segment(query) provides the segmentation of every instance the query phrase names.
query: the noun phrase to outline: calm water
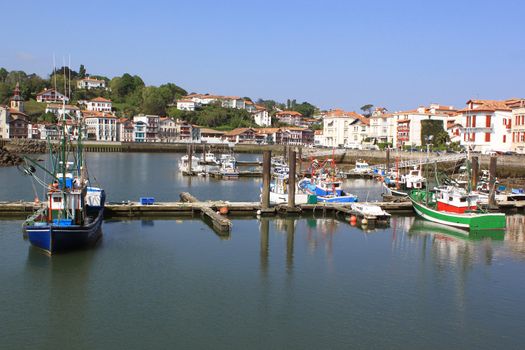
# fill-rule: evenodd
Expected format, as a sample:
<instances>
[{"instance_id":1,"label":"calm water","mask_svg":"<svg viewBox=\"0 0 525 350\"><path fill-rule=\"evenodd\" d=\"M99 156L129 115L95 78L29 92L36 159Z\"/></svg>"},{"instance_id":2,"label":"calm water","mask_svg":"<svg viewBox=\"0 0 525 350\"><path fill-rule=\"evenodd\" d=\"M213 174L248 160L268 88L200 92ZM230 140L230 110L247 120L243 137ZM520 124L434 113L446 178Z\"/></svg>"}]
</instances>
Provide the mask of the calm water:
<instances>
[{"instance_id":1,"label":"calm water","mask_svg":"<svg viewBox=\"0 0 525 350\"><path fill-rule=\"evenodd\" d=\"M219 237L201 220L105 221L103 241L93 249L49 257L39 252L22 239L19 220L0 220L0 243L3 247L0 268L0 314L4 321L0 330L1 348L24 348L133 349L156 348L274 349L337 348L441 349L450 348L479 349L522 349L524 343L525 237L522 216L509 217L509 231L504 235L469 240L452 230L434 226L413 217L394 217L391 228L367 232L330 217L296 219L235 219L231 235L227 239ZM92 172L97 164L97 175L110 190L111 201L133 198L143 193L170 201L190 185L173 171L174 155L122 154L90 155ZM191 192L203 198L257 199L253 192L260 184L255 180L220 182L203 179L199 187L192 181ZM25 188L0 187L0 200L21 195L33 197L26 178ZM12 169L0 169L0 182L20 183ZM376 184L357 182L352 186L362 186L362 196L378 194ZM153 167L156 171L133 170L128 162Z\"/></svg>"}]
</instances>

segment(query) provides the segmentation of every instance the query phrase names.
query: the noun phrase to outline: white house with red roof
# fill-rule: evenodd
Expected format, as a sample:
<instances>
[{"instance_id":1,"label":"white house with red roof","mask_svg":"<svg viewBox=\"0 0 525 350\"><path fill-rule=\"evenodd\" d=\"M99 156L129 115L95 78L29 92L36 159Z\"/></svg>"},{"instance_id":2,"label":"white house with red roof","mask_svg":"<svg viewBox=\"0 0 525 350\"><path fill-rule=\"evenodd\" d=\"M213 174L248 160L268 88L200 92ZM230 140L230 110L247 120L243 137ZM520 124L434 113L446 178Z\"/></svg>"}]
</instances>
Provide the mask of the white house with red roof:
<instances>
[{"instance_id":1,"label":"white house with red roof","mask_svg":"<svg viewBox=\"0 0 525 350\"><path fill-rule=\"evenodd\" d=\"M368 136L369 122L368 118L355 112L349 112L339 109L327 111L323 118L323 133L325 146L334 147L350 145L357 145L362 143Z\"/></svg>"},{"instance_id":2,"label":"white house with red roof","mask_svg":"<svg viewBox=\"0 0 525 350\"><path fill-rule=\"evenodd\" d=\"M474 151L478 151L483 153L491 151L511 151L512 147L512 110L510 107L515 100L480 100L476 99L467 101L467 107L459 111L464 128L462 134L461 143Z\"/></svg>"},{"instance_id":3,"label":"white house with red roof","mask_svg":"<svg viewBox=\"0 0 525 350\"><path fill-rule=\"evenodd\" d=\"M106 141L118 141L117 136L117 118L112 114L107 112L91 111L83 111L83 117L86 125L87 133L87 140Z\"/></svg>"},{"instance_id":4,"label":"white house with red roof","mask_svg":"<svg viewBox=\"0 0 525 350\"><path fill-rule=\"evenodd\" d=\"M301 113L294 111L284 110L286 111L281 111L275 114L275 116L279 122L290 125L295 126L303 126L303 116Z\"/></svg>"},{"instance_id":5,"label":"white house with red roof","mask_svg":"<svg viewBox=\"0 0 525 350\"><path fill-rule=\"evenodd\" d=\"M65 101L67 103L69 102L69 98L54 89L45 89L37 94L36 97L36 101L39 102L61 102Z\"/></svg>"},{"instance_id":6,"label":"white house with red roof","mask_svg":"<svg viewBox=\"0 0 525 350\"><path fill-rule=\"evenodd\" d=\"M181 99L176 101L176 107L178 110L193 111L201 104L191 99Z\"/></svg>"},{"instance_id":7,"label":"white house with red roof","mask_svg":"<svg viewBox=\"0 0 525 350\"><path fill-rule=\"evenodd\" d=\"M267 127L271 126L271 117L268 111L265 107L259 105L255 105L255 111L251 112L254 121L258 126Z\"/></svg>"},{"instance_id":8,"label":"white house with red roof","mask_svg":"<svg viewBox=\"0 0 525 350\"><path fill-rule=\"evenodd\" d=\"M422 125L422 121L427 120L433 120L441 122L444 131L447 131L447 122L450 120L455 120L457 112L452 106L442 106L438 104L432 104L428 107L421 106L416 109L391 113L392 122L395 124L395 130L393 136L393 147L414 146L420 146L423 144L421 135Z\"/></svg>"},{"instance_id":9,"label":"white house with red roof","mask_svg":"<svg viewBox=\"0 0 525 350\"><path fill-rule=\"evenodd\" d=\"M80 89L88 89L86 90L98 88L103 89L107 88L106 87L106 84L105 80L98 79L92 78L86 77L88 78L79 79L77 82L77 87Z\"/></svg>"},{"instance_id":10,"label":"white house with red roof","mask_svg":"<svg viewBox=\"0 0 525 350\"><path fill-rule=\"evenodd\" d=\"M509 106L512 110L512 125L511 129L512 135L512 151L521 154L525 154L525 99L517 99L515 102L509 103Z\"/></svg>"},{"instance_id":11,"label":"white house with red roof","mask_svg":"<svg viewBox=\"0 0 525 350\"><path fill-rule=\"evenodd\" d=\"M112 108L112 101L108 99L102 97L98 97L93 99L86 102L87 108L88 111L109 112L111 112Z\"/></svg>"}]
</instances>

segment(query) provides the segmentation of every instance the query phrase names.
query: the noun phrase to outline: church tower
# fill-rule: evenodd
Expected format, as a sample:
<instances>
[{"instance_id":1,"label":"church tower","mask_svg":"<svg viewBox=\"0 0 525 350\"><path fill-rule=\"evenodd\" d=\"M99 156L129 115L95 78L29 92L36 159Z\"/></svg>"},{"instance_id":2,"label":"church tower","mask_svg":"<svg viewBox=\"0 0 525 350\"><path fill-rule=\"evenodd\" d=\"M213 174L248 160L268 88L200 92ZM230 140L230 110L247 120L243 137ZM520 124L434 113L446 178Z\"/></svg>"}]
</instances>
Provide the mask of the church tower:
<instances>
[{"instance_id":1,"label":"church tower","mask_svg":"<svg viewBox=\"0 0 525 350\"><path fill-rule=\"evenodd\" d=\"M10 108L14 109L22 113L24 113L24 102L21 96L20 95L20 91L19 84L18 81L14 90L14 94L10 101Z\"/></svg>"}]
</instances>

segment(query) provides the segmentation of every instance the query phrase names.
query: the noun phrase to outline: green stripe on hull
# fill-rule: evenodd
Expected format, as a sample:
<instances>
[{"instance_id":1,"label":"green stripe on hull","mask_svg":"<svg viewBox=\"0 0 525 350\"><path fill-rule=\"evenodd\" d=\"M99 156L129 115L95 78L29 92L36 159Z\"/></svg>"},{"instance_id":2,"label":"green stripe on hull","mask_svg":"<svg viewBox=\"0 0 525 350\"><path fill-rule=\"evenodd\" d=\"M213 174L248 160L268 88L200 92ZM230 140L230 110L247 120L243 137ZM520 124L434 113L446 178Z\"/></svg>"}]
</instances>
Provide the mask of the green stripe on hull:
<instances>
[{"instance_id":1,"label":"green stripe on hull","mask_svg":"<svg viewBox=\"0 0 525 350\"><path fill-rule=\"evenodd\" d=\"M505 214L499 213L475 214L476 213L461 214L442 212L429 208L425 205L417 201L418 196L412 192L409 196L413 204L415 210L417 214L428 220L440 223L471 230L473 231L499 229L504 229L506 226L506 219Z\"/></svg>"}]
</instances>

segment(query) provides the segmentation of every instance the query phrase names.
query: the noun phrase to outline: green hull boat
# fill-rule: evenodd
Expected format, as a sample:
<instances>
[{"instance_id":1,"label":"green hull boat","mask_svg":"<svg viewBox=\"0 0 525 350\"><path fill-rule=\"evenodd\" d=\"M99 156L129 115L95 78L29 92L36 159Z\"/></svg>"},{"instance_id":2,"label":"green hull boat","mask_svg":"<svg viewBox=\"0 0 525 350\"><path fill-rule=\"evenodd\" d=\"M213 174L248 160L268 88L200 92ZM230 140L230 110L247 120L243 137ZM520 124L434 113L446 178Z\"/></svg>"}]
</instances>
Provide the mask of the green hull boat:
<instances>
[{"instance_id":1,"label":"green hull boat","mask_svg":"<svg viewBox=\"0 0 525 350\"><path fill-rule=\"evenodd\" d=\"M430 221L464 229L471 231L506 229L506 216L502 213L485 213L477 211L470 211L463 213L458 213L443 211L438 211L432 193L420 190L414 190L410 192L409 197L412 202L415 212L423 218Z\"/></svg>"}]
</instances>

